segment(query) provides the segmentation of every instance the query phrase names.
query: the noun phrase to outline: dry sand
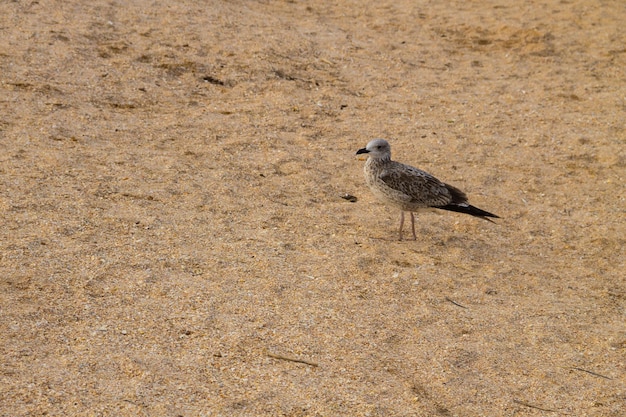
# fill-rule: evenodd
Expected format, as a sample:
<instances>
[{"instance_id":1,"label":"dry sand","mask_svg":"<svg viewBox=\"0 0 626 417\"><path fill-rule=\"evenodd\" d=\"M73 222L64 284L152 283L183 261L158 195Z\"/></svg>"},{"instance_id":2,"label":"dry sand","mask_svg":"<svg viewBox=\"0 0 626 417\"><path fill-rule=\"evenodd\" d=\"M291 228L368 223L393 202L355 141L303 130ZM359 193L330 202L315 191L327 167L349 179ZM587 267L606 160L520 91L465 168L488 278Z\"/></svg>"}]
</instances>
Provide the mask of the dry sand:
<instances>
[{"instance_id":1,"label":"dry sand","mask_svg":"<svg viewBox=\"0 0 626 417\"><path fill-rule=\"evenodd\" d=\"M626 2L569 0L521 1L133 1L0 1L0 353L0 416L623 416L626 405L626 187ZM467 192L473 204L504 217L493 224L456 213L424 214L418 218L418 241L397 241L398 212L377 202L366 189L356 151L376 136L390 140L395 159L421 168ZM354 204L340 197L346 193L359 198Z\"/></svg>"}]
</instances>

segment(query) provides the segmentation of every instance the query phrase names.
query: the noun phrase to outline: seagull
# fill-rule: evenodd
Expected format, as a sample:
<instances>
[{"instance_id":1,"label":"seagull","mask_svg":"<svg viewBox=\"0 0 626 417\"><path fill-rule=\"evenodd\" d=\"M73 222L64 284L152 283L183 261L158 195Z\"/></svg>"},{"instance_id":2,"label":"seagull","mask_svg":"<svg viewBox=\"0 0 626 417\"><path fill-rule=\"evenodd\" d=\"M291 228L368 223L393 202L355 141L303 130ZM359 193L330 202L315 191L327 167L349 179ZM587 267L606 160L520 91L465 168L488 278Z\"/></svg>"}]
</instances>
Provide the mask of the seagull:
<instances>
[{"instance_id":1,"label":"seagull","mask_svg":"<svg viewBox=\"0 0 626 417\"><path fill-rule=\"evenodd\" d=\"M367 154L368 158L364 166L365 180L367 185L376 197L383 202L399 208L401 212L399 235L399 240L402 240L402 232L404 221L404 212L410 212L413 240L416 240L414 212L432 208L464 213L492 222L489 218L500 218L498 216L478 208L469 204L466 194L457 188L441 181L423 170L391 160L391 147L385 139L374 139L367 144L365 148L359 149L356 154Z\"/></svg>"}]
</instances>

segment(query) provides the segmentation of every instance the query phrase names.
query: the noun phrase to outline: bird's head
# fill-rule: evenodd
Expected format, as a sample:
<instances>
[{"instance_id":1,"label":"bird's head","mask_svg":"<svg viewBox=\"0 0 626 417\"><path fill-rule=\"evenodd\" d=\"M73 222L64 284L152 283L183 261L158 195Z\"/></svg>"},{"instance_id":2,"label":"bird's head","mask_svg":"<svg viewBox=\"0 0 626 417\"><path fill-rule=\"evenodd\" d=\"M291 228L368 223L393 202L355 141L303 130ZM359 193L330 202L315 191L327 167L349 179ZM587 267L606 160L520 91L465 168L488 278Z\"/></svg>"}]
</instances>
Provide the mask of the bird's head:
<instances>
[{"instance_id":1,"label":"bird's head","mask_svg":"<svg viewBox=\"0 0 626 417\"><path fill-rule=\"evenodd\" d=\"M356 153L357 155L362 154L367 154L370 158L377 159L391 159L391 151L389 143L383 139L374 139L367 144L365 148L359 149Z\"/></svg>"}]
</instances>

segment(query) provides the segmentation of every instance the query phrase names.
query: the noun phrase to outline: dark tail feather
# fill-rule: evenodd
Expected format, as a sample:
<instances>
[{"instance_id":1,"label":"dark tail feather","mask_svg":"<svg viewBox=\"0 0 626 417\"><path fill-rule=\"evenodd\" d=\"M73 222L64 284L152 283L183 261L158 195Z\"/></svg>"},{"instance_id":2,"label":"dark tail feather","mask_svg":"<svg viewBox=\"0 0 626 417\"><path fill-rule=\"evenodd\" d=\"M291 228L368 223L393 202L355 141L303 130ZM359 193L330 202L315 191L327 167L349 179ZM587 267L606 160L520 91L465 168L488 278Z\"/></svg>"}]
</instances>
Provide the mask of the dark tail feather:
<instances>
[{"instance_id":1,"label":"dark tail feather","mask_svg":"<svg viewBox=\"0 0 626 417\"><path fill-rule=\"evenodd\" d=\"M496 215L483 210L468 204L450 204L448 205L435 207L435 208L445 210L451 211L468 214L492 222L494 222L488 218L501 218Z\"/></svg>"}]
</instances>

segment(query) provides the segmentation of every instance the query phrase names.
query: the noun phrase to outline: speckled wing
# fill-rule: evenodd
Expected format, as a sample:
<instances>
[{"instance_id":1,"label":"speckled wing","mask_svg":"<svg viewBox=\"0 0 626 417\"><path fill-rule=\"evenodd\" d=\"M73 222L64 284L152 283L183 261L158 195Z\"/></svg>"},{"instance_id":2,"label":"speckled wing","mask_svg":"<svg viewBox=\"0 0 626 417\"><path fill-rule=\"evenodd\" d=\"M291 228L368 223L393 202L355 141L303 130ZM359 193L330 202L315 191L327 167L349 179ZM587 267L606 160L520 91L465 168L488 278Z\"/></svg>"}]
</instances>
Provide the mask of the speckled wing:
<instances>
[{"instance_id":1,"label":"speckled wing","mask_svg":"<svg viewBox=\"0 0 626 417\"><path fill-rule=\"evenodd\" d=\"M410 197L412 204L420 205L426 207L431 207L444 206L451 203L455 200L465 199L465 195L459 190L449 186L426 172L416 168L393 161L381 172L379 177L387 186L404 194Z\"/></svg>"}]
</instances>

